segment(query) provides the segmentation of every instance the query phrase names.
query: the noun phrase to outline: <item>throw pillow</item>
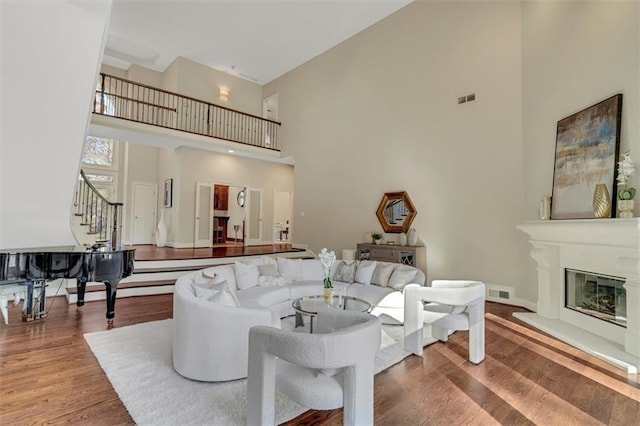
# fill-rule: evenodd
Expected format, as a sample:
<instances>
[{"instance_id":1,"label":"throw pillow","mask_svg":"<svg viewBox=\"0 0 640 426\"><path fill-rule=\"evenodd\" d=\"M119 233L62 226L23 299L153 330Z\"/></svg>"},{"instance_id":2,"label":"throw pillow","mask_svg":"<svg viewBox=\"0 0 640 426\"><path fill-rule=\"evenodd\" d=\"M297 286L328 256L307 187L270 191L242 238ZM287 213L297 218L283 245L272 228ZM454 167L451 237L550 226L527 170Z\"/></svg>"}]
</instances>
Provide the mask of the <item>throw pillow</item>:
<instances>
[{"instance_id":1,"label":"throw pillow","mask_svg":"<svg viewBox=\"0 0 640 426\"><path fill-rule=\"evenodd\" d=\"M277 262L278 270L281 276L286 278L292 281L303 281L302 263L302 259L292 259L282 258L278 257Z\"/></svg>"},{"instance_id":2,"label":"throw pillow","mask_svg":"<svg viewBox=\"0 0 640 426\"><path fill-rule=\"evenodd\" d=\"M210 302L222 305L237 307L238 305L238 301L234 294L227 288L218 292L209 299Z\"/></svg>"},{"instance_id":3,"label":"throw pillow","mask_svg":"<svg viewBox=\"0 0 640 426\"><path fill-rule=\"evenodd\" d=\"M205 300L219 303L231 306L238 306L238 300L235 294L230 289L226 280L218 282L214 282L214 280L207 280L208 282L201 281L192 283L192 287L197 297ZM225 293L224 295L220 295L220 293Z\"/></svg>"},{"instance_id":4,"label":"throw pillow","mask_svg":"<svg viewBox=\"0 0 640 426\"><path fill-rule=\"evenodd\" d=\"M371 283L372 278L375 271L377 262L375 261L362 261L358 263L356 271L355 278L355 282L367 285Z\"/></svg>"},{"instance_id":5,"label":"throw pillow","mask_svg":"<svg viewBox=\"0 0 640 426\"><path fill-rule=\"evenodd\" d=\"M235 264L236 276L236 280L238 288L242 290L257 286L258 282L259 274L258 267L255 265L248 265L241 262L236 261Z\"/></svg>"},{"instance_id":6,"label":"throw pillow","mask_svg":"<svg viewBox=\"0 0 640 426\"><path fill-rule=\"evenodd\" d=\"M377 285L383 287L387 287L390 278L394 270L396 265L392 263L388 264L382 264L378 263L375 271L371 280L371 284Z\"/></svg>"},{"instance_id":7,"label":"throw pillow","mask_svg":"<svg viewBox=\"0 0 640 426\"><path fill-rule=\"evenodd\" d=\"M413 278L415 277L417 272L414 268L406 266L398 266L393 272L388 282L388 286L396 290L402 291L405 286L410 283Z\"/></svg>"},{"instance_id":8,"label":"throw pillow","mask_svg":"<svg viewBox=\"0 0 640 426\"><path fill-rule=\"evenodd\" d=\"M343 261L341 261L338 266L335 273L334 278L335 281L340 281L346 283L351 284L355 282L355 277L357 266L357 262L353 262L349 264Z\"/></svg>"},{"instance_id":9,"label":"throw pillow","mask_svg":"<svg viewBox=\"0 0 640 426\"><path fill-rule=\"evenodd\" d=\"M234 291L238 289L236 279L236 275L235 268L233 264L228 264L224 265L216 266L207 268L202 271L202 275L207 278L213 278L216 276L221 276L225 278L229 284L230 290Z\"/></svg>"},{"instance_id":10,"label":"throw pillow","mask_svg":"<svg viewBox=\"0 0 640 426\"><path fill-rule=\"evenodd\" d=\"M263 265L259 265L257 266L259 273L260 277L261 276L280 277L276 264L267 264Z\"/></svg>"}]
</instances>

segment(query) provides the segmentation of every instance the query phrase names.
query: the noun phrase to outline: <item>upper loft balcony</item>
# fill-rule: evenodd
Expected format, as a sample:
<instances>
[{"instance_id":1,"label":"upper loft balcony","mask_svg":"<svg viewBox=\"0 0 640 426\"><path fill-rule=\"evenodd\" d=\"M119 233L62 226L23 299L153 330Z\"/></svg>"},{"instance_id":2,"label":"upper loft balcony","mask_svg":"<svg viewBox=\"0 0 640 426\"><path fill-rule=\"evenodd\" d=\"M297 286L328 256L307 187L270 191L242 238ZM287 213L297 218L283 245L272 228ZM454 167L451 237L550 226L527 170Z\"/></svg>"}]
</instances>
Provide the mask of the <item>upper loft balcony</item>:
<instances>
[{"instance_id":1,"label":"upper loft balcony","mask_svg":"<svg viewBox=\"0 0 640 426\"><path fill-rule=\"evenodd\" d=\"M281 123L204 101L106 74L100 73L92 109L91 132L94 136L112 137L117 139L133 141L174 148L181 146L186 146L220 152L234 152L239 155L285 163L292 163L292 159L281 157L278 142L278 133Z\"/></svg>"}]
</instances>

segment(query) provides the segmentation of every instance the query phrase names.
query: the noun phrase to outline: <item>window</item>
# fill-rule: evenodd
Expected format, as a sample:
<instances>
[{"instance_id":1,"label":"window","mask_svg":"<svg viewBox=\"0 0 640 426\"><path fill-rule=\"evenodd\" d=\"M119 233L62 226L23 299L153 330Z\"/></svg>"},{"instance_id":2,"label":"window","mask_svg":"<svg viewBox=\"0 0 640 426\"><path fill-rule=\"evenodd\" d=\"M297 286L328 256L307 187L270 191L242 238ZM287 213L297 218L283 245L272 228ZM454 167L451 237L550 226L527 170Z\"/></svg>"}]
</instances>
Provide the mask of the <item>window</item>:
<instances>
[{"instance_id":1,"label":"window","mask_svg":"<svg viewBox=\"0 0 640 426\"><path fill-rule=\"evenodd\" d=\"M93 166L111 168L116 168L116 158L115 154L116 146L116 141L112 139L90 136L88 136L84 146L82 158L82 163L86 165Z\"/></svg>"}]
</instances>

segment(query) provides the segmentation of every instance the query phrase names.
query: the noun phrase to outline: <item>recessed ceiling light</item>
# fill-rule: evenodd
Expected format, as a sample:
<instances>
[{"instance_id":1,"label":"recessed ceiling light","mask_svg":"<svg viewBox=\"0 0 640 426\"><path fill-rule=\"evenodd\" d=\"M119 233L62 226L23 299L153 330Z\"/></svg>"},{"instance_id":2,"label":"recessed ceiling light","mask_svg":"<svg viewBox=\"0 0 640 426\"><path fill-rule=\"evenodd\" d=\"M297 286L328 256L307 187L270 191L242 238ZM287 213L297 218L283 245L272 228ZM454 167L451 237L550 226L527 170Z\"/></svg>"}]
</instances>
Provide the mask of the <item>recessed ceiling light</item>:
<instances>
[{"instance_id":1,"label":"recessed ceiling light","mask_svg":"<svg viewBox=\"0 0 640 426\"><path fill-rule=\"evenodd\" d=\"M234 153L234 150L228 150L229 153Z\"/></svg>"}]
</instances>

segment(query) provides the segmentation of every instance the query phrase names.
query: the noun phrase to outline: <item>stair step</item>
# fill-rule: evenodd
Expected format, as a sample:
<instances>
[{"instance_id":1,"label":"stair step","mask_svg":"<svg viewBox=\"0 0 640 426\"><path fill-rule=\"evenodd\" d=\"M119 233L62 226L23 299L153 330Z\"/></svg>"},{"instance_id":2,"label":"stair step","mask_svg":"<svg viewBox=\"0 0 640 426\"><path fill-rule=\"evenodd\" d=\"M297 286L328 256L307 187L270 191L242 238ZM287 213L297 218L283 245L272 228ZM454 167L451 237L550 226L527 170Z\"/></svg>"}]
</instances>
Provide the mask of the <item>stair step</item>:
<instances>
[{"instance_id":1,"label":"stair step","mask_svg":"<svg viewBox=\"0 0 640 426\"><path fill-rule=\"evenodd\" d=\"M168 279L166 280L161 280L138 282L123 282L118 285L118 290L131 288L152 287L171 285L175 284L176 279ZM104 286L100 285L87 285L84 293L97 292L104 292L105 290ZM66 289L67 293L72 294L77 294L77 287L68 287Z\"/></svg>"}]
</instances>

